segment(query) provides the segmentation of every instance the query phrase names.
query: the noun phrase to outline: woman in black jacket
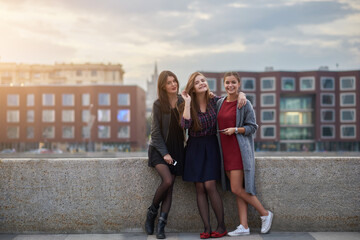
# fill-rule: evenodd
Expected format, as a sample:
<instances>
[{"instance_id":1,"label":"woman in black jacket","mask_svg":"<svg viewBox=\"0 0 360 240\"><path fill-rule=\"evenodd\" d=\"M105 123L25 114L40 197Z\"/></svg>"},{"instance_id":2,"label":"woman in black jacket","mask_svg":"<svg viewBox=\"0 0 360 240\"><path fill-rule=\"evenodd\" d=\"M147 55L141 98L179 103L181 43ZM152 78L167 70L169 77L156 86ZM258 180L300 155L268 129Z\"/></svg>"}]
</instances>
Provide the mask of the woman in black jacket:
<instances>
[{"instance_id":1,"label":"woman in black jacket","mask_svg":"<svg viewBox=\"0 0 360 240\"><path fill-rule=\"evenodd\" d=\"M161 202L161 211L157 228L157 238L161 239L165 238L164 229L166 224L167 216L171 206L173 186L176 176L182 175L184 154L184 131L180 126L178 106L183 100L179 94L179 83L175 74L170 71L164 71L160 73L158 80L158 99L153 103L151 133L151 140L148 152L149 161L148 165L156 169L162 180L156 191L151 205L148 209L145 227L147 234L151 235L154 231L154 222Z\"/></svg>"}]
</instances>

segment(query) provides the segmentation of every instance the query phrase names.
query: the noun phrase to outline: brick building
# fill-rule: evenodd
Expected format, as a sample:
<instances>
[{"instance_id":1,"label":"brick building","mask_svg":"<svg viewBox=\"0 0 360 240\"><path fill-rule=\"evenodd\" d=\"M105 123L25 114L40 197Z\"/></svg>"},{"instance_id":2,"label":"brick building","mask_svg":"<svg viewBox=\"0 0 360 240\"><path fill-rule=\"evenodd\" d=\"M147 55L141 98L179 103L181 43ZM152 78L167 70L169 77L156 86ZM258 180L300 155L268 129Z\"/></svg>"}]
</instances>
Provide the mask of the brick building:
<instances>
[{"instance_id":1,"label":"brick building","mask_svg":"<svg viewBox=\"0 0 360 240\"><path fill-rule=\"evenodd\" d=\"M110 149L117 151L144 149L146 145L145 132L146 125L145 114L146 110L145 99L145 91L138 86L110 85L83 85L43 85L21 86L0 86L0 129L0 149L14 148L18 151L26 151L32 149L37 149L41 144L47 148L67 150L74 149L86 151Z\"/></svg>"},{"instance_id":2,"label":"brick building","mask_svg":"<svg viewBox=\"0 0 360 240\"><path fill-rule=\"evenodd\" d=\"M304 150L329 151L360 151L360 110L360 71L336 71L320 70L318 71L303 71L299 72L283 71L245 72L239 71L242 83L242 89L252 103L254 107L259 127L255 139L256 150L263 150L300 151ZM223 79L224 72L203 72L208 80L210 89L218 95L226 95L223 85Z\"/></svg>"}]
</instances>

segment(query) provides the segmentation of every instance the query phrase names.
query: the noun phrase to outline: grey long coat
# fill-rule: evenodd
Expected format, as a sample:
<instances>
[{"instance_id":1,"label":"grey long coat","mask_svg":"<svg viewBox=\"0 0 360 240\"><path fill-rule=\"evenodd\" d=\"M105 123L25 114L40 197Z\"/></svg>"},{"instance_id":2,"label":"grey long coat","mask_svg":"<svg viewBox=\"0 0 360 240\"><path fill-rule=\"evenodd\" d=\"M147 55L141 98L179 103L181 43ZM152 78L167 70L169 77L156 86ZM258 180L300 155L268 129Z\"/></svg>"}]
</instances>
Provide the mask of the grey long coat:
<instances>
[{"instance_id":1,"label":"grey long coat","mask_svg":"<svg viewBox=\"0 0 360 240\"><path fill-rule=\"evenodd\" d=\"M255 169L254 146L254 142L253 135L256 131L258 127L256 123L255 114L251 103L247 100L247 104L240 109L236 108L236 127L245 127L245 133L236 135L242 158L244 170L245 191L253 195L257 194L256 193L255 180ZM219 132L217 135L220 148L221 158L221 178L222 186L224 190L230 190L230 183L225 173L223 161L221 144ZM217 103L217 114L218 114L224 101L227 98L221 98ZM217 126L218 129L218 123Z\"/></svg>"}]
</instances>

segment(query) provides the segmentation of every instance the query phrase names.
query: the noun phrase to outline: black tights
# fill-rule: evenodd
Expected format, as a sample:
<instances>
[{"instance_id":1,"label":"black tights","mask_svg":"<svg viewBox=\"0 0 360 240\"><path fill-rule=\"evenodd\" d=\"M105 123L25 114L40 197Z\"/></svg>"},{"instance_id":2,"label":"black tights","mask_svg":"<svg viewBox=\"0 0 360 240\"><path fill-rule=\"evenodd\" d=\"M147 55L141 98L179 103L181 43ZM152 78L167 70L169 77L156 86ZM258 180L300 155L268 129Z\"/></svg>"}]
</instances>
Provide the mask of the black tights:
<instances>
[{"instance_id":1,"label":"black tights","mask_svg":"<svg viewBox=\"0 0 360 240\"><path fill-rule=\"evenodd\" d=\"M224 212L222 200L216 187L216 183L215 179L210 181L202 182L195 182L196 191L197 195L197 203L200 215L204 224L204 232L211 233L210 216L209 212L209 208L208 197L209 197L211 205L217 219L218 224L216 231L222 234L225 230L224 216Z\"/></svg>"},{"instance_id":2,"label":"black tights","mask_svg":"<svg viewBox=\"0 0 360 240\"><path fill-rule=\"evenodd\" d=\"M157 209L162 202L161 207L161 212L168 213L170 209L172 201L172 196L173 186L175 179L175 175L172 175L169 169L169 167L164 164L157 164L155 167L162 180L161 184L158 187L155 193L153 200L153 204Z\"/></svg>"}]
</instances>

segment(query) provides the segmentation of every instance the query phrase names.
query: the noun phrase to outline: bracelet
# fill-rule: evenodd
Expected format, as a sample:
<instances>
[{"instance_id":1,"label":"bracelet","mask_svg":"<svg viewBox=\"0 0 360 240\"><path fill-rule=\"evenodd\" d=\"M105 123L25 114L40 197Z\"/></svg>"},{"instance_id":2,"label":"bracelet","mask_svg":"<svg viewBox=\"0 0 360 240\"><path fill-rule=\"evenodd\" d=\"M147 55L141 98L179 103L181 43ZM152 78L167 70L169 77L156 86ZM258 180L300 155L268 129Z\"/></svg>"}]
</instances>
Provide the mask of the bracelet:
<instances>
[{"instance_id":1,"label":"bracelet","mask_svg":"<svg viewBox=\"0 0 360 240\"><path fill-rule=\"evenodd\" d=\"M235 134L238 134L238 129L239 128L235 127Z\"/></svg>"}]
</instances>

